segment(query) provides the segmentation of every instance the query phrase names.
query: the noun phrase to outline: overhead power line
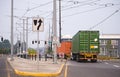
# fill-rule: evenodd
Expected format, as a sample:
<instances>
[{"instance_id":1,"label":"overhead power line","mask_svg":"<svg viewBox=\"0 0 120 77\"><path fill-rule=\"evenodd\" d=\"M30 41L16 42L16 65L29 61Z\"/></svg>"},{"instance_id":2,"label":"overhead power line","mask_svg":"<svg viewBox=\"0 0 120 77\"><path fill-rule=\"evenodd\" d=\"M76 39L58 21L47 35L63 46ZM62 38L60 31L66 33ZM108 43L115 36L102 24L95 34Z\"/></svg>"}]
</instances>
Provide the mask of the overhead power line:
<instances>
[{"instance_id":1,"label":"overhead power line","mask_svg":"<svg viewBox=\"0 0 120 77\"><path fill-rule=\"evenodd\" d=\"M107 5L100 7L88 10L80 12L79 12L72 14L64 16L62 17L64 18L68 17L73 16L84 13L97 10L105 8L110 7L117 5L120 5L120 4L114 4L107 6Z\"/></svg>"},{"instance_id":2,"label":"overhead power line","mask_svg":"<svg viewBox=\"0 0 120 77\"><path fill-rule=\"evenodd\" d=\"M78 5L86 2L90 2L91 0L86 0L86 1L73 1L73 0L69 0L69 1L67 1L67 3L65 4L65 6L62 6L62 8L67 8L67 7L70 7L75 5L78 4ZM69 4L69 3L72 3L72 4ZM68 5L69 4L69 5Z\"/></svg>"},{"instance_id":3,"label":"overhead power line","mask_svg":"<svg viewBox=\"0 0 120 77\"><path fill-rule=\"evenodd\" d=\"M32 8L28 8L24 14L23 14L21 18L22 18L29 12L40 7L46 6L47 5L53 2L51 1L48 2L43 4L41 4L38 6Z\"/></svg>"},{"instance_id":4,"label":"overhead power line","mask_svg":"<svg viewBox=\"0 0 120 77\"><path fill-rule=\"evenodd\" d=\"M83 6L91 4L95 2L100 1L98 0L94 1L90 1L82 2L77 2L78 5L72 6L69 7L62 10L62 11L71 9L81 7L79 6Z\"/></svg>"},{"instance_id":5,"label":"overhead power line","mask_svg":"<svg viewBox=\"0 0 120 77\"><path fill-rule=\"evenodd\" d=\"M51 1L48 2L43 4L42 4L38 6L34 7L30 9L28 9L29 11L40 7L45 6L53 2Z\"/></svg>"},{"instance_id":6,"label":"overhead power line","mask_svg":"<svg viewBox=\"0 0 120 77\"><path fill-rule=\"evenodd\" d=\"M115 14L119 12L120 10L120 8L114 12L104 19L95 25L91 27L90 26L90 30L98 26L102 23L109 19L111 17Z\"/></svg>"}]
</instances>

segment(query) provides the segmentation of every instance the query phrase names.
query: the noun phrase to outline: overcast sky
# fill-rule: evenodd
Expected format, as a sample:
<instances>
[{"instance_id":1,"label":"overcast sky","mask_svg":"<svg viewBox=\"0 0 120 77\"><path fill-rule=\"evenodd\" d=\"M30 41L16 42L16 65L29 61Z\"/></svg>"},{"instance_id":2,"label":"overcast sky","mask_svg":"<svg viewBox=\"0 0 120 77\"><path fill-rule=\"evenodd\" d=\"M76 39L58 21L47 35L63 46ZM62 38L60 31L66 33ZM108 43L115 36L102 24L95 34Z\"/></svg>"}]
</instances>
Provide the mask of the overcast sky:
<instances>
[{"instance_id":1,"label":"overcast sky","mask_svg":"<svg viewBox=\"0 0 120 77\"><path fill-rule=\"evenodd\" d=\"M89 29L95 30L99 30L100 32L100 34L120 34L120 0L62 0L62 7L61 5L62 11L62 35L70 35L72 36L80 30L91 30ZM18 18L25 17L43 17L44 19L44 32L40 32L40 40L47 40L49 33L49 25L52 26L52 14L53 4L53 0L14 0L14 43L16 43L17 35L20 37L20 31L22 34L22 30L23 24L22 26L23 20L21 20ZM0 28L0 36L2 36L5 38L10 40L10 32L11 22L10 18L11 14L11 0L0 0ZM29 18L29 47L36 47L36 44L32 45L31 42L32 40L36 40L37 38L37 33L32 31L32 20L33 19ZM59 28L58 23L57 25L57 29ZM57 23L59 18L57 16ZM43 42L41 42L42 45L40 46L43 46ZM57 1L57 6L58 4L58 0ZM58 7L57 8L58 10ZM58 14L58 11L57 12Z\"/></svg>"}]
</instances>

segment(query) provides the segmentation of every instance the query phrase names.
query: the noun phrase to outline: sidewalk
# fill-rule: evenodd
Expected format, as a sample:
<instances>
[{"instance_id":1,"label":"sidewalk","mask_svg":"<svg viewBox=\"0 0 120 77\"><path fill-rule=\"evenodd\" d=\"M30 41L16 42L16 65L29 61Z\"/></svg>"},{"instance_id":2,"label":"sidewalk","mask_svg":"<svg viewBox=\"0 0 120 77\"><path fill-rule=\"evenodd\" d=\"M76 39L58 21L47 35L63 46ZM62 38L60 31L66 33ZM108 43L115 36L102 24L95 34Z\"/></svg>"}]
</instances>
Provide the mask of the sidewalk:
<instances>
[{"instance_id":1,"label":"sidewalk","mask_svg":"<svg viewBox=\"0 0 120 77\"><path fill-rule=\"evenodd\" d=\"M16 74L26 76L58 76L61 72L65 63L65 60L61 62L62 61L58 60L57 64L54 64L52 59L48 59L46 62L45 59L42 58L41 61L37 61L33 60L20 58L18 57L14 57L14 60L12 61L11 62L9 57L8 60L8 61L15 71Z\"/></svg>"}]
</instances>

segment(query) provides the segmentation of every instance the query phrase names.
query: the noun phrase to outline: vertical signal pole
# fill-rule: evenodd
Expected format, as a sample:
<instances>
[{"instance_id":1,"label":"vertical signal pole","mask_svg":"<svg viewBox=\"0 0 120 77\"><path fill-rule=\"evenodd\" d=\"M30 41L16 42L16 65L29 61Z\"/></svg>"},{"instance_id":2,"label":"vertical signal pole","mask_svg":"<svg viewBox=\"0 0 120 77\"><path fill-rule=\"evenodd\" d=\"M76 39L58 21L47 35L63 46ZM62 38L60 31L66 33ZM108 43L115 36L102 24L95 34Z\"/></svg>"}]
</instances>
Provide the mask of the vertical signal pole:
<instances>
[{"instance_id":1,"label":"vertical signal pole","mask_svg":"<svg viewBox=\"0 0 120 77\"><path fill-rule=\"evenodd\" d=\"M23 54L25 51L25 19L23 19Z\"/></svg>"},{"instance_id":2,"label":"vertical signal pole","mask_svg":"<svg viewBox=\"0 0 120 77\"><path fill-rule=\"evenodd\" d=\"M11 0L11 60L13 60L13 0Z\"/></svg>"},{"instance_id":3,"label":"vertical signal pole","mask_svg":"<svg viewBox=\"0 0 120 77\"><path fill-rule=\"evenodd\" d=\"M57 63L57 54L56 53L57 43L56 39L57 41L57 30L56 17L56 0L53 0L53 38L54 42L53 40L54 44L53 43L54 47L54 63Z\"/></svg>"},{"instance_id":4,"label":"vertical signal pole","mask_svg":"<svg viewBox=\"0 0 120 77\"><path fill-rule=\"evenodd\" d=\"M21 31L20 33L20 55L21 53Z\"/></svg>"},{"instance_id":5,"label":"vertical signal pole","mask_svg":"<svg viewBox=\"0 0 120 77\"><path fill-rule=\"evenodd\" d=\"M61 0L59 0L59 41L61 44Z\"/></svg>"},{"instance_id":6,"label":"vertical signal pole","mask_svg":"<svg viewBox=\"0 0 120 77\"><path fill-rule=\"evenodd\" d=\"M37 31L37 56L38 68L38 73L39 71L39 31Z\"/></svg>"},{"instance_id":7,"label":"vertical signal pole","mask_svg":"<svg viewBox=\"0 0 120 77\"><path fill-rule=\"evenodd\" d=\"M26 23L26 57L27 59L28 47L28 18L27 16Z\"/></svg>"},{"instance_id":8,"label":"vertical signal pole","mask_svg":"<svg viewBox=\"0 0 120 77\"><path fill-rule=\"evenodd\" d=\"M17 55L19 52L19 41L18 43L19 39L19 34L16 33L17 38L16 36L17 42ZM16 26L16 30L17 32L17 28ZM17 26L17 23L16 24Z\"/></svg>"}]
</instances>

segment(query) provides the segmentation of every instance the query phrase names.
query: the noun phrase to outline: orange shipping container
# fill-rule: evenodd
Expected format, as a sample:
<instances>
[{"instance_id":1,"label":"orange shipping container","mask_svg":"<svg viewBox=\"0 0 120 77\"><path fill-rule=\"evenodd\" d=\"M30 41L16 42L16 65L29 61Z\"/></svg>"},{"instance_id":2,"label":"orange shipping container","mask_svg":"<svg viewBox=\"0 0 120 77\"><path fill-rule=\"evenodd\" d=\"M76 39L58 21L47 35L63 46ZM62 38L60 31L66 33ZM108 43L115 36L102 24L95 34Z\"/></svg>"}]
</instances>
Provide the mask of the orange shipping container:
<instances>
[{"instance_id":1,"label":"orange shipping container","mask_svg":"<svg viewBox=\"0 0 120 77\"><path fill-rule=\"evenodd\" d=\"M71 41L63 41L62 40L61 45L60 47L57 47L57 54L62 53L66 54L66 55L71 53Z\"/></svg>"}]
</instances>

